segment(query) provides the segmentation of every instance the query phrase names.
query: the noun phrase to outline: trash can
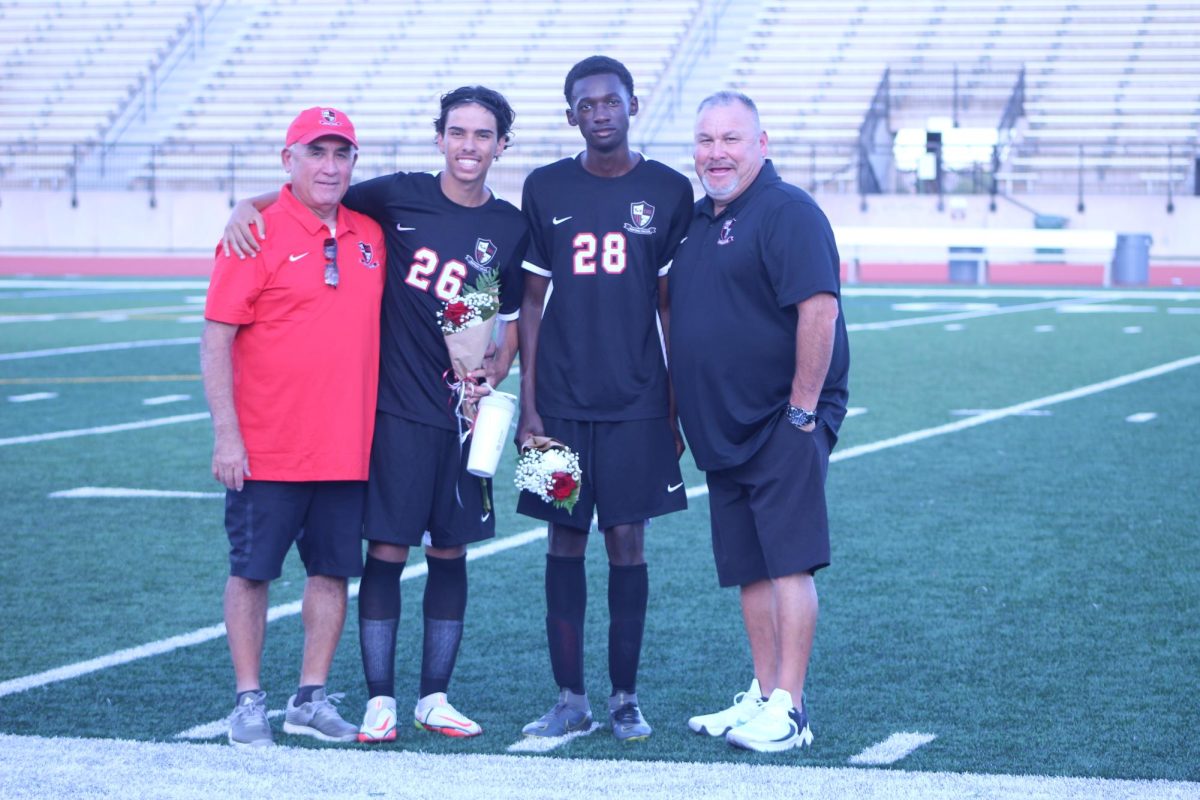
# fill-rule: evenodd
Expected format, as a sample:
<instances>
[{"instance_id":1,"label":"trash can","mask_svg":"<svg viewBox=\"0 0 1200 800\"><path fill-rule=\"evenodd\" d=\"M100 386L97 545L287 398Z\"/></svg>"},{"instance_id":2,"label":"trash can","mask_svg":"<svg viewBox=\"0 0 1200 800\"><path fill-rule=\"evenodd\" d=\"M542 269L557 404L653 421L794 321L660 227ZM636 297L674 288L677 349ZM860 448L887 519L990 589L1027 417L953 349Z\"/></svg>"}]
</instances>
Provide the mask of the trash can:
<instances>
[{"instance_id":1,"label":"trash can","mask_svg":"<svg viewBox=\"0 0 1200 800\"><path fill-rule=\"evenodd\" d=\"M972 246L951 246L949 250L949 279L951 283L974 284L985 284L983 277L985 269L984 248Z\"/></svg>"},{"instance_id":2,"label":"trash can","mask_svg":"<svg viewBox=\"0 0 1200 800\"><path fill-rule=\"evenodd\" d=\"M1139 233L1137 234L1118 234L1112 262L1112 280L1115 285L1130 286L1140 286L1148 284L1149 253L1153 238L1149 234Z\"/></svg>"}]
</instances>

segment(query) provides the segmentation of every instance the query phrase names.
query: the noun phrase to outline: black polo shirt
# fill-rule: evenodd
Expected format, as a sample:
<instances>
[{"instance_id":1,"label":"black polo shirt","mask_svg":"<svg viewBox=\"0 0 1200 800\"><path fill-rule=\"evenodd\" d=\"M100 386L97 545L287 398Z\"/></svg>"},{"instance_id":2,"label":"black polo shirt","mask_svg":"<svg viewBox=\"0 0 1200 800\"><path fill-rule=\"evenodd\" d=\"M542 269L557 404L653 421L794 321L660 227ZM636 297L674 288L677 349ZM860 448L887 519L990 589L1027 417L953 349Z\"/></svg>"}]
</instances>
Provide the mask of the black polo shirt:
<instances>
[{"instance_id":1,"label":"black polo shirt","mask_svg":"<svg viewBox=\"0 0 1200 800\"><path fill-rule=\"evenodd\" d=\"M706 197L696 204L694 219L678 249L669 278L671 369L680 420L699 468L706 470L727 469L747 462L772 433L788 403L795 371L797 303L821 292L838 297L839 309L832 358L815 413L836 434L846 412L849 357L846 329L840 309L840 261L829 221L809 194L782 181L768 159L750 187L715 218L712 200Z\"/></svg>"}]
</instances>

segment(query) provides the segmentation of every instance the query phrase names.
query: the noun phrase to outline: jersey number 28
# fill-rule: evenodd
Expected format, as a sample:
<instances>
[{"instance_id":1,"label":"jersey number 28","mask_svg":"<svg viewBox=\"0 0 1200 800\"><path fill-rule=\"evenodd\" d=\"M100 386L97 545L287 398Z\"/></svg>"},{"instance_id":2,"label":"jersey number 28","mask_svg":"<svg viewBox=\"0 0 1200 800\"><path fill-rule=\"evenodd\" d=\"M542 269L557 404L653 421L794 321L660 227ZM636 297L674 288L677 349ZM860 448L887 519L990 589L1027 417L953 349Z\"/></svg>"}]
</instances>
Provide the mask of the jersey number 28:
<instances>
[{"instance_id":1,"label":"jersey number 28","mask_svg":"<svg viewBox=\"0 0 1200 800\"><path fill-rule=\"evenodd\" d=\"M620 274L625 270L627 262L626 249L626 236L620 232L608 232L598 241L596 236L589 232L583 232L576 235L573 240L574 255L573 260L574 273L578 275L596 275L597 261L605 272L611 274ZM596 257L599 244L599 258Z\"/></svg>"}]
</instances>

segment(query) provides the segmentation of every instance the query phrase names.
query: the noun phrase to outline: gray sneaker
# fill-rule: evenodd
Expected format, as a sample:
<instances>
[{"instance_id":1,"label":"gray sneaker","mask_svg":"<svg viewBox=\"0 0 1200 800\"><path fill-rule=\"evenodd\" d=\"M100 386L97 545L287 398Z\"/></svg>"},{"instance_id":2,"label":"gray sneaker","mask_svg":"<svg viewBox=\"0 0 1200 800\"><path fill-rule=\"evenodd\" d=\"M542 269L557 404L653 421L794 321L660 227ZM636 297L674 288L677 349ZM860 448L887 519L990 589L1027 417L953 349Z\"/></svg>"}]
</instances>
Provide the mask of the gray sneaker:
<instances>
[{"instance_id":1,"label":"gray sneaker","mask_svg":"<svg viewBox=\"0 0 1200 800\"><path fill-rule=\"evenodd\" d=\"M267 715L265 691L244 694L241 701L235 708L228 718L229 724L228 740L230 744L239 747L270 747L274 745L272 730Z\"/></svg>"},{"instance_id":2,"label":"gray sneaker","mask_svg":"<svg viewBox=\"0 0 1200 800\"><path fill-rule=\"evenodd\" d=\"M612 731L615 738L620 741L641 741L647 739L652 733L652 729L641 714L636 693L619 692L609 698L609 717Z\"/></svg>"},{"instance_id":3,"label":"gray sneaker","mask_svg":"<svg viewBox=\"0 0 1200 800\"><path fill-rule=\"evenodd\" d=\"M562 689L557 703L539 719L524 726L523 732L526 736L545 737L558 737L574 732L588 730L592 723L592 714L586 695L575 694L566 689Z\"/></svg>"},{"instance_id":4,"label":"gray sneaker","mask_svg":"<svg viewBox=\"0 0 1200 800\"><path fill-rule=\"evenodd\" d=\"M295 706L296 695L292 696L289 700L283 729L286 733L311 736L323 741L342 742L356 741L359 730L358 727L342 719L333 704L342 698L341 694L327 696L324 688L314 691L311 701Z\"/></svg>"}]
</instances>

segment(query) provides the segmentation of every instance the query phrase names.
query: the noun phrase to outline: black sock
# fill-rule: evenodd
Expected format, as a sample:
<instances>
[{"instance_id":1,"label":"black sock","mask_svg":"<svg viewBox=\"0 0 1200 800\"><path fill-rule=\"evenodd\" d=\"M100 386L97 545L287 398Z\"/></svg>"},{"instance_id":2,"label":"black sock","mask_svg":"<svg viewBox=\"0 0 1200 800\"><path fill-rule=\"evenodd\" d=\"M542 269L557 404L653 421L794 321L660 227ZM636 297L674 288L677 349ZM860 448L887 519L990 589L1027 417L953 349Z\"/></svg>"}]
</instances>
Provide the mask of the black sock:
<instances>
[{"instance_id":1,"label":"black sock","mask_svg":"<svg viewBox=\"0 0 1200 800\"><path fill-rule=\"evenodd\" d=\"M325 688L323 685L303 685L298 688L294 705L299 706L312 700L313 693L317 690Z\"/></svg>"},{"instance_id":2,"label":"black sock","mask_svg":"<svg viewBox=\"0 0 1200 800\"><path fill-rule=\"evenodd\" d=\"M445 559L427 556L428 574L423 603L424 627L423 652L419 696L423 697L436 692L446 692L454 667L461 642L468 590L465 554L457 558Z\"/></svg>"},{"instance_id":3,"label":"black sock","mask_svg":"<svg viewBox=\"0 0 1200 800\"><path fill-rule=\"evenodd\" d=\"M647 565L621 566L610 564L608 599L610 619L609 634L609 669L614 694L619 691L635 693L636 683L646 616L648 593L648 574Z\"/></svg>"},{"instance_id":4,"label":"black sock","mask_svg":"<svg viewBox=\"0 0 1200 800\"><path fill-rule=\"evenodd\" d=\"M547 607L546 623L551 662L555 679L559 687L568 689L577 694L584 694L583 665L583 631L587 597L585 564L583 557L562 557L548 554L545 579Z\"/></svg>"},{"instance_id":5,"label":"black sock","mask_svg":"<svg viewBox=\"0 0 1200 800\"><path fill-rule=\"evenodd\" d=\"M406 562L388 562L367 555L358 598L360 649L369 696L395 696L394 680L396 635L401 610L400 589L400 578Z\"/></svg>"}]
</instances>

